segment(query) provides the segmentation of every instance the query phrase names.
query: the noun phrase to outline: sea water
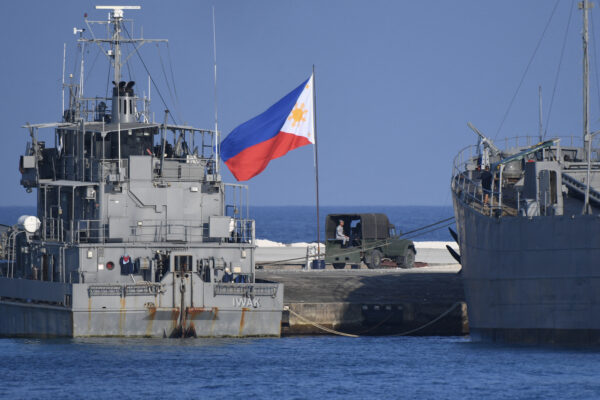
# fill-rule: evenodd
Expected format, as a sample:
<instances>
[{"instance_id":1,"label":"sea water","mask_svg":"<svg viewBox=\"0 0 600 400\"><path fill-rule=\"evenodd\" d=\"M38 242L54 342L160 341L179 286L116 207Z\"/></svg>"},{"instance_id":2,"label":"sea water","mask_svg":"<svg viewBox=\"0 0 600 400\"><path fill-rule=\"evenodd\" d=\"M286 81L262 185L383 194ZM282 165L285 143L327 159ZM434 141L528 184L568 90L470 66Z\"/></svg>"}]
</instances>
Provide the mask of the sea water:
<instances>
[{"instance_id":1,"label":"sea water","mask_svg":"<svg viewBox=\"0 0 600 400\"><path fill-rule=\"evenodd\" d=\"M501 346L471 343L468 338L450 337L366 337L354 338L323 336L247 339L94 339L46 340L0 339L0 397L11 399L318 399L600 399L600 354L591 350Z\"/></svg>"},{"instance_id":2,"label":"sea water","mask_svg":"<svg viewBox=\"0 0 600 400\"><path fill-rule=\"evenodd\" d=\"M56 339L50 340L0 339L0 399L158 399L165 398L188 399L372 399L600 399L600 352L596 349L578 349L510 346L475 343L468 337L368 337L309 336L253 339ZM250 212L257 222L257 237L282 242L313 241L316 237L315 210L310 207L252 207ZM405 232L452 216L451 207L323 207L320 214L350 212L385 212L393 223ZM0 223L12 225L20 215L34 213L33 207L0 208ZM451 240L446 228L421 235L414 240Z\"/></svg>"}]
</instances>

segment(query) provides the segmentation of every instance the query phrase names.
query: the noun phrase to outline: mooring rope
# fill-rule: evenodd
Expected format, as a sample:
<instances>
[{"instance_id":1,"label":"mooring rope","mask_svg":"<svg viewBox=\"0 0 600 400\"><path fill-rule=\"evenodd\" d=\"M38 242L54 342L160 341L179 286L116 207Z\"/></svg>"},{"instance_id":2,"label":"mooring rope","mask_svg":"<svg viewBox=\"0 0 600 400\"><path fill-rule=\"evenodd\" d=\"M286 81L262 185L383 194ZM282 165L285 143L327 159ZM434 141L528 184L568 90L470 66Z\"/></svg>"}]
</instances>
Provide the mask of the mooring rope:
<instances>
[{"instance_id":1,"label":"mooring rope","mask_svg":"<svg viewBox=\"0 0 600 400\"><path fill-rule=\"evenodd\" d=\"M403 336L411 334L423 329L433 324L441 319L447 315L456 308L457 305L461 304L461 302L456 302L447 310L439 316L433 320L423 325L422 326L409 331L398 334L392 335L395 336Z\"/></svg>"},{"instance_id":2,"label":"mooring rope","mask_svg":"<svg viewBox=\"0 0 600 400\"><path fill-rule=\"evenodd\" d=\"M455 219L454 215L453 217L446 218L438 221L434 223L423 226L412 230L407 232L403 232L400 236L401 237L406 236L413 233L418 232L427 228L429 228L438 225L442 223L451 221ZM439 229L441 228L437 228L435 229Z\"/></svg>"},{"instance_id":3,"label":"mooring rope","mask_svg":"<svg viewBox=\"0 0 600 400\"><path fill-rule=\"evenodd\" d=\"M350 334L337 331L323 326L317 323L306 318L292 310L289 306L285 306L284 309L288 311L292 314L304 321L326 332L337 335L356 338L359 337L358 335Z\"/></svg>"},{"instance_id":4,"label":"mooring rope","mask_svg":"<svg viewBox=\"0 0 600 400\"><path fill-rule=\"evenodd\" d=\"M294 311L288 306L284 306L284 310L289 312L305 322L306 322L315 327L329 333L342 336L356 338L360 337L359 335L351 334L338 331L328 328L306 318ZM434 319L419 327L408 331L397 334L389 335L392 336L405 336L419 331L429 326L442 319L456 308L462 302L455 302L451 307ZM384 321L389 319L389 315ZM367 330L362 333L367 332L372 329ZM382 324L383 323L379 323L376 327Z\"/></svg>"}]
</instances>

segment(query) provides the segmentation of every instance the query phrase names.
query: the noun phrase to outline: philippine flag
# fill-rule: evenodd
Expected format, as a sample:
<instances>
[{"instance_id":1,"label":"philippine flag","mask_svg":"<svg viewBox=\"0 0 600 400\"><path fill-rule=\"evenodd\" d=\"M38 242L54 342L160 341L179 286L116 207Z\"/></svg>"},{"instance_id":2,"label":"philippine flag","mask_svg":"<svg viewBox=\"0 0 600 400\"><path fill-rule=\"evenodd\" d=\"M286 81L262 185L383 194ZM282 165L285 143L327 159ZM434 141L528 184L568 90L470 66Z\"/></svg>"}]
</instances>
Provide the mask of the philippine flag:
<instances>
[{"instance_id":1,"label":"philippine flag","mask_svg":"<svg viewBox=\"0 0 600 400\"><path fill-rule=\"evenodd\" d=\"M314 133L313 76L312 76L264 112L234 129L222 142L220 148L221 157L232 173L238 181L248 180L262 172L271 160L282 156L292 150L305 145L314 144Z\"/></svg>"}]
</instances>

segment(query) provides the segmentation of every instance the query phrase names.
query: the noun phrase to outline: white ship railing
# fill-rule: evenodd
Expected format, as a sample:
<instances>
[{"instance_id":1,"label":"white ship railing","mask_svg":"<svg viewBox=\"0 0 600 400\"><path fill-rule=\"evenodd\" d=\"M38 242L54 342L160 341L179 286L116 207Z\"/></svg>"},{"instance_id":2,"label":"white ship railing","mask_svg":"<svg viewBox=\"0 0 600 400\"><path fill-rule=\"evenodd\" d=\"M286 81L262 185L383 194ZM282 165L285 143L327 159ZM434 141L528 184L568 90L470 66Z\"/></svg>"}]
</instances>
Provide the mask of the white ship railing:
<instances>
[{"instance_id":1,"label":"white ship railing","mask_svg":"<svg viewBox=\"0 0 600 400\"><path fill-rule=\"evenodd\" d=\"M43 222L42 239L50 241L64 241L74 243L106 243L116 239L125 243L139 243L178 241L185 242L213 242L236 243L254 243L255 236L254 221L250 219L238 219L232 218L230 236L226 238L213 238L209 236L208 224L197 222L191 222L187 220L143 220L127 227L128 231L119 238L111 238L107 229L107 225L98 220L77 220L66 230L62 219L52 218L45 218Z\"/></svg>"},{"instance_id":2,"label":"white ship railing","mask_svg":"<svg viewBox=\"0 0 600 400\"><path fill-rule=\"evenodd\" d=\"M481 180L473 177L477 167L477 160L481 153L478 145L470 145L459 151L453 161L452 178L452 189L461 201L484 214L492 216L509 215L520 215L520 193L516 192L517 198L513 195L507 198L503 192L502 176L497 184L493 179L490 191L482 188ZM533 146L539 142L539 137L527 136L517 136L500 140L494 144L504 144L504 148L513 152ZM560 137L562 147L581 147L583 142L579 136ZM488 203L484 202L487 193ZM508 204L510 202L515 204Z\"/></svg>"},{"instance_id":3,"label":"white ship railing","mask_svg":"<svg viewBox=\"0 0 600 400\"><path fill-rule=\"evenodd\" d=\"M499 149L510 150L530 147L540 142L540 136L515 136L512 137L495 140L494 143ZM566 136L552 136L552 138L560 139L561 147L583 147L583 140L581 136L568 135Z\"/></svg>"},{"instance_id":4,"label":"white ship railing","mask_svg":"<svg viewBox=\"0 0 600 400\"><path fill-rule=\"evenodd\" d=\"M94 97L92 98L78 98L75 104L76 109L70 109L64 110L68 113L73 113L72 117L76 119L82 119L87 123L104 121L105 116L112 117L112 97ZM150 118L149 109L144 105L147 105L147 98L141 98L136 96L132 98L135 104L134 108L136 111L136 120L140 120L147 123L150 123ZM99 107L100 103L104 103L103 110Z\"/></svg>"},{"instance_id":5,"label":"white ship railing","mask_svg":"<svg viewBox=\"0 0 600 400\"><path fill-rule=\"evenodd\" d=\"M262 283L258 285L251 283L218 283L213 286L213 296L226 295L245 296L243 297L251 298L255 296L262 296L275 298L277 295L279 284L274 284Z\"/></svg>"},{"instance_id":6,"label":"white ship railing","mask_svg":"<svg viewBox=\"0 0 600 400\"><path fill-rule=\"evenodd\" d=\"M131 235L123 239L124 241L135 242L158 242L173 241L196 242L214 242L237 243L254 243L254 238L253 221L246 219L232 219L230 236L226 238L213 238L209 236L209 229L208 224L198 223L191 223L186 220L170 220L166 224L164 220L145 220L135 225L129 227L131 231Z\"/></svg>"},{"instance_id":7,"label":"white ship railing","mask_svg":"<svg viewBox=\"0 0 600 400\"><path fill-rule=\"evenodd\" d=\"M214 159L201 156L190 156L174 158L175 157L166 158L163 167L162 176L160 170L160 158L154 155L153 162L152 180L158 182L162 181L169 182L198 182L209 180L215 175L206 171L214 168ZM102 181L108 178L108 180L125 182L129 181L129 176L128 159L124 158L120 160L120 168L118 159L102 159L94 161L90 181Z\"/></svg>"}]
</instances>

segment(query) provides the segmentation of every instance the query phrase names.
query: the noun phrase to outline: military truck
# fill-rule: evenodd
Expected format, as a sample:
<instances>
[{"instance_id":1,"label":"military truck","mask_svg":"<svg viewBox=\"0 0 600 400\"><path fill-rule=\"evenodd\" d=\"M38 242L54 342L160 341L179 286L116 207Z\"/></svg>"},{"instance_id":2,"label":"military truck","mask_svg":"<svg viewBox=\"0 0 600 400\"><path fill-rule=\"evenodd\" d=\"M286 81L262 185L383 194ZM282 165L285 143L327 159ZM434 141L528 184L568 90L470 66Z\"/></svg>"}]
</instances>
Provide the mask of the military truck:
<instances>
[{"instance_id":1,"label":"military truck","mask_svg":"<svg viewBox=\"0 0 600 400\"><path fill-rule=\"evenodd\" d=\"M371 269L383 268L385 258L395 262L398 267L405 268L413 268L416 252L414 244L411 240L401 239L395 228L389 221L388 217L381 213L364 213L362 214L329 214L326 218L326 251L325 262L332 264L335 269L343 269L347 263L357 267L362 261ZM341 221L345 222L343 226L344 233L348 238L347 242L336 238L336 230Z\"/></svg>"}]
</instances>

